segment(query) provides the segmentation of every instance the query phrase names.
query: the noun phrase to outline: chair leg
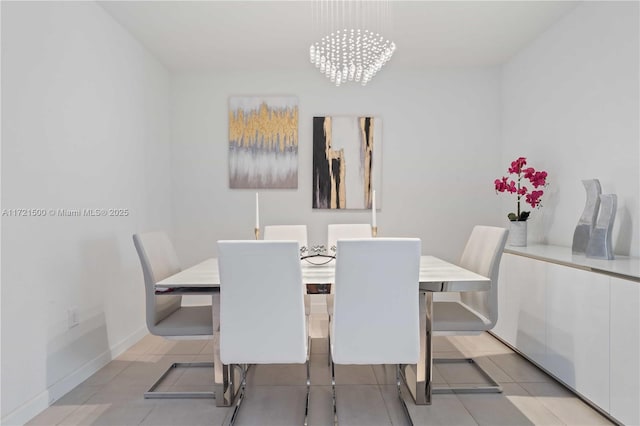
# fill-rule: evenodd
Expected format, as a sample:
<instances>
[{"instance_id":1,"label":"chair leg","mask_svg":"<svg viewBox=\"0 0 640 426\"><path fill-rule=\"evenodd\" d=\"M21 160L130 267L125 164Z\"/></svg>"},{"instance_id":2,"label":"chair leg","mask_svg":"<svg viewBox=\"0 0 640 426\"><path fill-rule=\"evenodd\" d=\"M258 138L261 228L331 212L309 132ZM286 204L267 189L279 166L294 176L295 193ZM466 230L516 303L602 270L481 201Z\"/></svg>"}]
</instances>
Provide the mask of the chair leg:
<instances>
[{"instance_id":1,"label":"chair leg","mask_svg":"<svg viewBox=\"0 0 640 426\"><path fill-rule=\"evenodd\" d=\"M328 325L328 331L327 335L328 339L328 345L327 349L328 357L328 364L330 367L331 363L331 322L332 316L333 315L329 314Z\"/></svg>"},{"instance_id":2,"label":"chair leg","mask_svg":"<svg viewBox=\"0 0 640 426\"><path fill-rule=\"evenodd\" d=\"M307 358L306 365L307 380L306 381L307 391L306 396L305 409L304 426L308 426L309 400L310 402L310 363L309 358Z\"/></svg>"},{"instance_id":3,"label":"chair leg","mask_svg":"<svg viewBox=\"0 0 640 426\"><path fill-rule=\"evenodd\" d=\"M159 399L182 398L215 398L215 391L183 391L179 392L169 391L156 391L162 382L170 373L172 371L177 368L214 368L214 362L194 362L192 363L173 363L151 387L148 391L144 393L144 399Z\"/></svg>"},{"instance_id":4,"label":"chair leg","mask_svg":"<svg viewBox=\"0 0 640 426\"><path fill-rule=\"evenodd\" d=\"M232 410L229 411L223 422L223 426L232 426L236 420L240 410L241 405L244 400L246 388L246 379L247 365L238 365L237 367L241 368L242 375L241 384L236 401Z\"/></svg>"},{"instance_id":5,"label":"chair leg","mask_svg":"<svg viewBox=\"0 0 640 426\"><path fill-rule=\"evenodd\" d=\"M460 386L452 385L454 386L434 386L432 392L433 394L454 393L502 393L502 387L472 358L434 358L433 361L436 364L454 363L461 364L461 363L470 364L476 368L490 383L490 385Z\"/></svg>"},{"instance_id":6,"label":"chair leg","mask_svg":"<svg viewBox=\"0 0 640 426\"><path fill-rule=\"evenodd\" d=\"M401 372L401 365L397 363L396 368L396 380L398 395L399 399L404 411L406 419L407 419L410 426L413 426L413 422L402 394L401 387L402 389Z\"/></svg>"},{"instance_id":7,"label":"chair leg","mask_svg":"<svg viewBox=\"0 0 640 426\"><path fill-rule=\"evenodd\" d=\"M307 377L306 382L307 390L305 407L305 411L304 426L308 426L308 418L310 395L310 388L311 384L310 375L310 366L311 344L312 340L310 336L309 330L309 326L310 322L307 320L307 343L306 366L306 371Z\"/></svg>"},{"instance_id":8,"label":"chair leg","mask_svg":"<svg viewBox=\"0 0 640 426\"><path fill-rule=\"evenodd\" d=\"M232 410L229 411L223 422L223 426L233 426L237 418L246 393L246 376L249 366L247 365L238 365L237 367L241 368L242 376L241 385L237 395L237 399ZM305 406L304 426L308 426L308 419L310 396L310 363L308 359L306 362L306 369L307 377L306 384L307 388ZM234 368L235 366L229 366Z\"/></svg>"},{"instance_id":9,"label":"chair leg","mask_svg":"<svg viewBox=\"0 0 640 426\"><path fill-rule=\"evenodd\" d=\"M331 353L329 353L329 360L331 368L331 373L332 395L333 410L334 420L334 426L338 426L337 405L336 400L335 377L335 366L331 357Z\"/></svg>"}]
</instances>

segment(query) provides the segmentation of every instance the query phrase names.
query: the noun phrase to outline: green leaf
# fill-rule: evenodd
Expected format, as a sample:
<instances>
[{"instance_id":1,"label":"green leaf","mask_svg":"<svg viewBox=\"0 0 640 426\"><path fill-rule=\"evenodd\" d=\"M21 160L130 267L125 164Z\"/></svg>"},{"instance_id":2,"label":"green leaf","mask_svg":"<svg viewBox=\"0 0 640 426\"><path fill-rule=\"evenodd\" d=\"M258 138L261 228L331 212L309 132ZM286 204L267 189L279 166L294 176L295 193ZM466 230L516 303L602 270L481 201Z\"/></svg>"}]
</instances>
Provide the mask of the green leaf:
<instances>
[{"instance_id":1,"label":"green leaf","mask_svg":"<svg viewBox=\"0 0 640 426\"><path fill-rule=\"evenodd\" d=\"M530 214L531 213L527 211L523 211L522 213L521 211L520 218L517 220L521 221L525 221L529 218Z\"/></svg>"},{"instance_id":2,"label":"green leaf","mask_svg":"<svg viewBox=\"0 0 640 426\"><path fill-rule=\"evenodd\" d=\"M517 215L514 213L509 213L508 215L508 219L511 221L515 221L518 220Z\"/></svg>"}]
</instances>

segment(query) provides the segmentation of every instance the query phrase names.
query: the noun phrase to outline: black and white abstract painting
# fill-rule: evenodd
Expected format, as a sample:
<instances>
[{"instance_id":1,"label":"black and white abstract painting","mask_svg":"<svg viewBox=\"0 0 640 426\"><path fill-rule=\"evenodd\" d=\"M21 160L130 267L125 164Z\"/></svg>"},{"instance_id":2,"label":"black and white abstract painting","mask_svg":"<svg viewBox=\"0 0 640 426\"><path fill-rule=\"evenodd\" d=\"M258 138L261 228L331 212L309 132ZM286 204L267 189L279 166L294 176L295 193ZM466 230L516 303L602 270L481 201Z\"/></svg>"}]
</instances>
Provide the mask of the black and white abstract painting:
<instances>
[{"instance_id":1,"label":"black and white abstract painting","mask_svg":"<svg viewBox=\"0 0 640 426\"><path fill-rule=\"evenodd\" d=\"M313 117L313 208L320 209L370 209L372 204L372 190L376 189L376 208L381 206L381 136L382 132L381 119L376 117L340 116Z\"/></svg>"}]
</instances>

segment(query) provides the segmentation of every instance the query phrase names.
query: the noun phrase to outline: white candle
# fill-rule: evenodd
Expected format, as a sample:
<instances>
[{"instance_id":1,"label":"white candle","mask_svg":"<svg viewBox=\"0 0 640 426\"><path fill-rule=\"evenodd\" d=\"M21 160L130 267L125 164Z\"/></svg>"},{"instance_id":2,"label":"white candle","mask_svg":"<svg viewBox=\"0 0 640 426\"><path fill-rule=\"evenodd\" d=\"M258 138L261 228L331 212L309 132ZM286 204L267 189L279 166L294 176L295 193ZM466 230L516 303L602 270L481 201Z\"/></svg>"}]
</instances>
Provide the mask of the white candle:
<instances>
[{"instance_id":1,"label":"white candle","mask_svg":"<svg viewBox=\"0 0 640 426\"><path fill-rule=\"evenodd\" d=\"M258 229L259 229L259 196L257 192L256 191L255 200L255 228Z\"/></svg>"},{"instance_id":2,"label":"white candle","mask_svg":"<svg viewBox=\"0 0 640 426\"><path fill-rule=\"evenodd\" d=\"M374 189L372 192L372 227L377 227L376 216L376 192Z\"/></svg>"}]
</instances>

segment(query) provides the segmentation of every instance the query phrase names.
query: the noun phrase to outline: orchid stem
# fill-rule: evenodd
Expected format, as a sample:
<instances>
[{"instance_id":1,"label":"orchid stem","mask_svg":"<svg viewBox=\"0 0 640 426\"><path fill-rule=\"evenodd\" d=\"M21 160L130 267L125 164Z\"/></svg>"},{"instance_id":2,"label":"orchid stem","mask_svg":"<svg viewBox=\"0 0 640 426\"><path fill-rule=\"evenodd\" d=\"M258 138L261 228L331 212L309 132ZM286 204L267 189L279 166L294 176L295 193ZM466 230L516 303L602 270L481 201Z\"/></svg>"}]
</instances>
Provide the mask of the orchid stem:
<instances>
[{"instance_id":1,"label":"orchid stem","mask_svg":"<svg viewBox=\"0 0 640 426\"><path fill-rule=\"evenodd\" d=\"M521 215L520 206L520 201L521 197L520 193L521 183L521 172L519 169L518 174L518 186L517 205L517 218L516 220L520 221L520 213Z\"/></svg>"}]
</instances>

